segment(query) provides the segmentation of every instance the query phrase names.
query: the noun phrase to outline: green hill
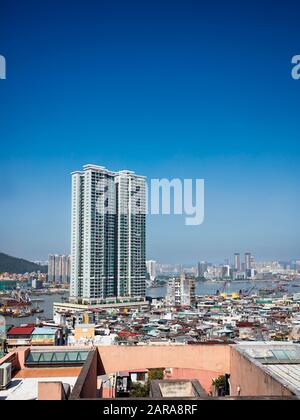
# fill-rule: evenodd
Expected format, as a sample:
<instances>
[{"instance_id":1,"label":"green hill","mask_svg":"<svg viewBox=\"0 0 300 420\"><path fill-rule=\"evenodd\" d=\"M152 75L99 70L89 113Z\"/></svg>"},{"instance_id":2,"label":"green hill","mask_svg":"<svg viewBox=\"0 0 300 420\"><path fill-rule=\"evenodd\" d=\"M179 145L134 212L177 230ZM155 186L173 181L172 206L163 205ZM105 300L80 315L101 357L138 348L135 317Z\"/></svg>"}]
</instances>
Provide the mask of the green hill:
<instances>
[{"instance_id":1,"label":"green hill","mask_svg":"<svg viewBox=\"0 0 300 420\"><path fill-rule=\"evenodd\" d=\"M9 272L7 273L12 273L23 274L27 272L42 271L40 272L46 273L47 271L47 266L41 266L26 260L10 256L6 254L2 253L0 253L0 273Z\"/></svg>"}]
</instances>

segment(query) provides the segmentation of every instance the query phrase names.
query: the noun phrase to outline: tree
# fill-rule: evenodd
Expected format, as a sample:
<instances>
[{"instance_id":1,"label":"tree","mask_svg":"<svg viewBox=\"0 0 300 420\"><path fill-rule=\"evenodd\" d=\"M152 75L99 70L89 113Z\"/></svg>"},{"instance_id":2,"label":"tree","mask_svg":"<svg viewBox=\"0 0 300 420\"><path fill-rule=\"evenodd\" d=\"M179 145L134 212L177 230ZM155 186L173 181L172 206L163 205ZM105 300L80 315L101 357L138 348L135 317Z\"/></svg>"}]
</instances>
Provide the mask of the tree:
<instances>
[{"instance_id":1,"label":"tree","mask_svg":"<svg viewBox=\"0 0 300 420\"><path fill-rule=\"evenodd\" d=\"M148 379L145 385L143 385L139 383L133 383L131 386L130 393L131 397L132 397L138 398L149 397L150 392L151 382L153 380L162 380L164 377L164 368L158 368L154 369L149 369L148 374Z\"/></svg>"},{"instance_id":2,"label":"tree","mask_svg":"<svg viewBox=\"0 0 300 420\"><path fill-rule=\"evenodd\" d=\"M148 382L151 382L151 380L162 380L164 377L164 368L157 368L155 369L150 369L148 373Z\"/></svg>"},{"instance_id":3,"label":"tree","mask_svg":"<svg viewBox=\"0 0 300 420\"><path fill-rule=\"evenodd\" d=\"M148 383L144 385L143 385L139 383L133 383L131 386L130 392L130 396L134 398L139 398L148 397L149 395L149 390Z\"/></svg>"},{"instance_id":4,"label":"tree","mask_svg":"<svg viewBox=\"0 0 300 420\"><path fill-rule=\"evenodd\" d=\"M228 382L229 375L220 375L219 377L212 381L212 384L215 389L218 396L222 396L229 395L229 391Z\"/></svg>"}]
</instances>

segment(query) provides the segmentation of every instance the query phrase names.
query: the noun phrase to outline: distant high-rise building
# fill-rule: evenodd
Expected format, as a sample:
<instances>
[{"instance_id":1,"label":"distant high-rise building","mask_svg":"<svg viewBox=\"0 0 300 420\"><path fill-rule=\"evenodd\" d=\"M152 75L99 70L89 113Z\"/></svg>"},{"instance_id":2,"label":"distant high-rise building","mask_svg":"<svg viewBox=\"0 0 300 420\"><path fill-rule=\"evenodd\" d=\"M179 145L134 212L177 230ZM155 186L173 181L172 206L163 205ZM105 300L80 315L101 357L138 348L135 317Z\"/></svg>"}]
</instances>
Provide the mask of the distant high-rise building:
<instances>
[{"instance_id":1,"label":"distant high-rise building","mask_svg":"<svg viewBox=\"0 0 300 420\"><path fill-rule=\"evenodd\" d=\"M152 260L148 260L150 261L146 261L147 272L149 277L151 281L154 281L156 277L156 265L157 265L156 261Z\"/></svg>"},{"instance_id":2,"label":"distant high-rise building","mask_svg":"<svg viewBox=\"0 0 300 420\"><path fill-rule=\"evenodd\" d=\"M167 294L166 301L168 305L173 306L192 306L195 302L195 277L190 277L182 273L181 276L172 278L169 280L167 288Z\"/></svg>"},{"instance_id":3,"label":"distant high-rise building","mask_svg":"<svg viewBox=\"0 0 300 420\"><path fill-rule=\"evenodd\" d=\"M42 289L43 287L43 282L37 279L32 279L31 286L34 289Z\"/></svg>"},{"instance_id":4,"label":"distant high-rise building","mask_svg":"<svg viewBox=\"0 0 300 420\"><path fill-rule=\"evenodd\" d=\"M252 253L248 252L246 253L245 254L245 268L246 270L251 269L251 254Z\"/></svg>"},{"instance_id":5,"label":"distant high-rise building","mask_svg":"<svg viewBox=\"0 0 300 420\"><path fill-rule=\"evenodd\" d=\"M240 255L239 253L235 253L234 256L234 268L238 271L242 270L241 269L241 264Z\"/></svg>"},{"instance_id":6,"label":"distant high-rise building","mask_svg":"<svg viewBox=\"0 0 300 420\"><path fill-rule=\"evenodd\" d=\"M224 265L222 268L222 277L225 278L229 278L230 276L230 265Z\"/></svg>"},{"instance_id":7,"label":"distant high-rise building","mask_svg":"<svg viewBox=\"0 0 300 420\"><path fill-rule=\"evenodd\" d=\"M55 255L49 255L48 258L48 280L50 283L54 282L55 276Z\"/></svg>"},{"instance_id":8,"label":"distant high-rise building","mask_svg":"<svg viewBox=\"0 0 300 420\"><path fill-rule=\"evenodd\" d=\"M72 300L79 301L90 304L102 303L106 298L129 297L145 297L145 286L146 273L145 252L146 185L145 177L136 175L130 171L113 172L101 166L85 165L83 171L72 173L72 226L71 249L72 259L70 296Z\"/></svg>"},{"instance_id":9,"label":"distant high-rise building","mask_svg":"<svg viewBox=\"0 0 300 420\"><path fill-rule=\"evenodd\" d=\"M146 265L145 261L146 253L146 181L145 177L136 175L132 172L128 171L119 171L115 177L116 194L117 228L115 235L117 242L116 252L117 260L117 273L116 277L117 287L117 296L144 297L146 293L145 283L146 277Z\"/></svg>"},{"instance_id":10,"label":"distant high-rise building","mask_svg":"<svg viewBox=\"0 0 300 420\"><path fill-rule=\"evenodd\" d=\"M208 265L207 262L203 261L202 261L198 263L198 267L197 274L199 278L203 278L208 269Z\"/></svg>"},{"instance_id":11,"label":"distant high-rise building","mask_svg":"<svg viewBox=\"0 0 300 420\"><path fill-rule=\"evenodd\" d=\"M251 278L255 277L256 273L256 270L252 268L248 269L246 271L246 276L247 278Z\"/></svg>"},{"instance_id":12,"label":"distant high-rise building","mask_svg":"<svg viewBox=\"0 0 300 420\"><path fill-rule=\"evenodd\" d=\"M49 254L48 259L48 281L52 283L69 283L70 281L70 256L66 255Z\"/></svg>"}]
</instances>

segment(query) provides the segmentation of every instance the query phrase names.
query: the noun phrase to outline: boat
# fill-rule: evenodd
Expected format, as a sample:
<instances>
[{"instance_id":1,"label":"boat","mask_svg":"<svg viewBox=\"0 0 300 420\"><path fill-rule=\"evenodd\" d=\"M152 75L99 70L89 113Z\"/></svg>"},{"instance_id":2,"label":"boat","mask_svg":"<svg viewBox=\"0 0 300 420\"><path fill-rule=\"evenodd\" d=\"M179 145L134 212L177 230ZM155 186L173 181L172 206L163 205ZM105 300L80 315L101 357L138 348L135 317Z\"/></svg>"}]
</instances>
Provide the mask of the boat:
<instances>
[{"instance_id":1,"label":"boat","mask_svg":"<svg viewBox=\"0 0 300 420\"><path fill-rule=\"evenodd\" d=\"M15 312L13 315L14 318L20 318L27 317L31 316L31 311L29 312Z\"/></svg>"},{"instance_id":2,"label":"boat","mask_svg":"<svg viewBox=\"0 0 300 420\"><path fill-rule=\"evenodd\" d=\"M259 293L268 295L269 294L273 294L274 292L274 290L270 289L263 288L258 290L259 292Z\"/></svg>"},{"instance_id":3,"label":"boat","mask_svg":"<svg viewBox=\"0 0 300 420\"><path fill-rule=\"evenodd\" d=\"M13 314L9 311L1 311L0 314L1 316L6 317L11 317L12 315Z\"/></svg>"},{"instance_id":4,"label":"boat","mask_svg":"<svg viewBox=\"0 0 300 420\"><path fill-rule=\"evenodd\" d=\"M276 292L288 292L288 289L282 286L279 286L273 290Z\"/></svg>"},{"instance_id":5,"label":"boat","mask_svg":"<svg viewBox=\"0 0 300 420\"><path fill-rule=\"evenodd\" d=\"M44 309L38 307L34 309L33 308L32 313L43 313L44 311Z\"/></svg>"}]
</instances>

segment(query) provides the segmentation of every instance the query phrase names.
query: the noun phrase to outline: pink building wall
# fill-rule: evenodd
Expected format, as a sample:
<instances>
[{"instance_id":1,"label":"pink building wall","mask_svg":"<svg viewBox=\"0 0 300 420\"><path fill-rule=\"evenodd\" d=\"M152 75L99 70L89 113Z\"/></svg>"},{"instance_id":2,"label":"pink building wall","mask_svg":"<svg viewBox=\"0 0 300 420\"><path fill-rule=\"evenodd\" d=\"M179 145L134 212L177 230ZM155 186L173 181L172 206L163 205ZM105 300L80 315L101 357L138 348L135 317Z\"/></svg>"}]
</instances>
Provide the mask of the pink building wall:
<instances>
[{"instance_id":1,"label":"pink building wall","mask_svg":"<svg viewBox=\"0 0 300 420\"><path fill-rule=\"evenodd\" d=\"M38 400L62 400L63 392L63 386L61 382L39 382L38 385Z\"/></svg>"},{"instance_id":2,"label":"pink building wall","mask_svg":"<svg viewBox=\"0 0 300 420\"><path fill-rule=\"evenodd\" d=\"M25 365L25 361L27 356L30 349L29 347L20 347L7 354L0 360L0 364L7 363L11 363L13 368L14 369L18 370L20 369L24 369Z\"/></svg>"},{"instance_id":3,"label":"pink building wall","mask_svg":"<svg viewBox=\"0 0 300 420\"><path fill-rule=\"evenodd\" d=\"M189 368L173 368L171 373L165 373L165 379L195 379L199 381L199 382L207 393L208 394L212 393L212 381L225 373L229 373L228 371L224 372L225 371L220 371L204 370Z\"/></svg>"},{"instance_id":4,"label":"pink building wall","mask_svg":"<svg viewBox=\"0 0 300 420\"><path fill-rule=\"evenodd\" d=\"M98 356L97 352L95 352L92 357L91 363L87 366L85 364L78 379L80 379L82 374L84 377L84 382L83 382L81 391L80 396L82 398L96 398L97 396L97 364Z\"/></svg>"},{"instance_id":5,"label":"pink building wall","mask_svg":"<svg viewBox=\"0 0 300 420\"><path fill-rule=\"evenodd\" d=\"M119 371L124 371L148 368L173 368L170 379L198 379L203 388L209 393L211 389L212 380L223 374L230 372L230 345L217 344L219 345L186 345L178 346L174 345L162 346L99 346L98 349L100 360L100 370L99 374L107 374Z\"/></svg>"},{"instance_id":6,"label":"pink building wall","mask_svg":"<svg viewBox=\"0 0 300 420\"><path fill-rule=\"evenodd\" d=\"M232 396L278 396L291 396L293 394L281 384L265 372L259 367L254 364L243 355L237 351L232 346L231 350L230 375L230 387ZM240 387L240 393L238 390Z\"/></svg>"}]
</instances>

